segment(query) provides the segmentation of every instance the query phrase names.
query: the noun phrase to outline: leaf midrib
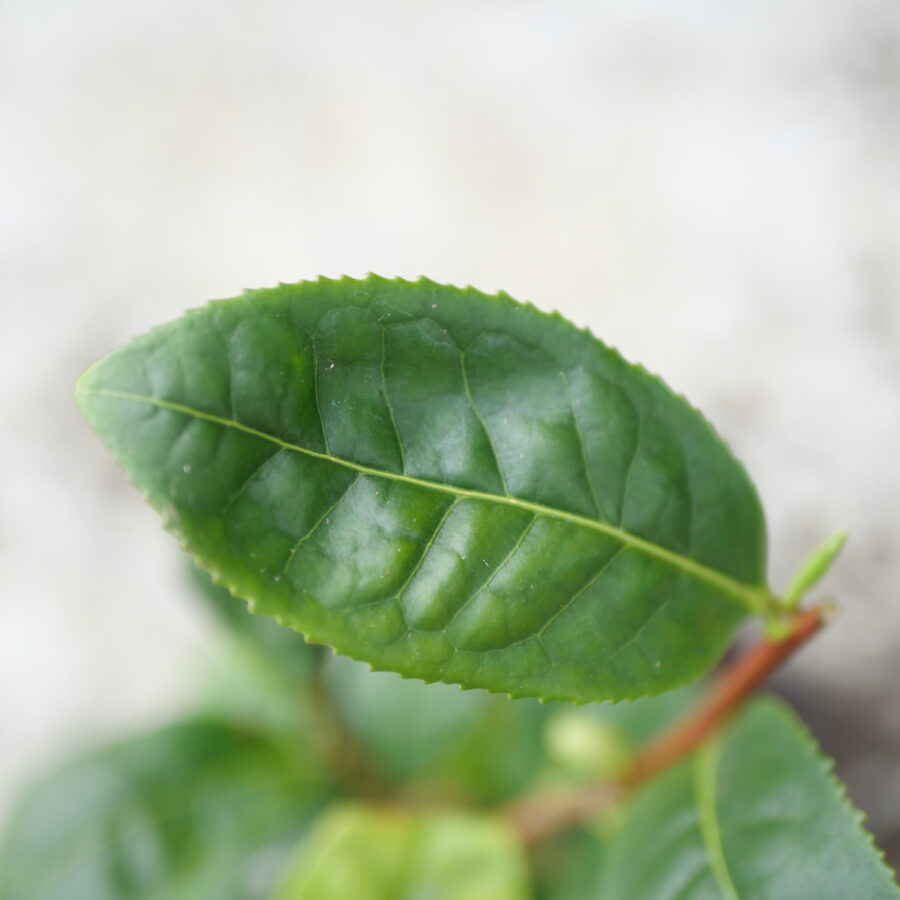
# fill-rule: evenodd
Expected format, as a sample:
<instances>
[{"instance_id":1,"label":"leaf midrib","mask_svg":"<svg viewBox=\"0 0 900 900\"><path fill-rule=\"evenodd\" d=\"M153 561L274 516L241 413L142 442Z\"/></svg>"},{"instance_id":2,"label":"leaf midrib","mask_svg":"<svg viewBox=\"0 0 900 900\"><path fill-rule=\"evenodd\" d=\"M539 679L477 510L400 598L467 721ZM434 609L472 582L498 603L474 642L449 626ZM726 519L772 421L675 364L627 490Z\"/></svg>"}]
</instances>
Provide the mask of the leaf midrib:
<instances>
[{"instance_id":1,"label":"leaf midrib","mask_svg":"<svg viewBox=\"0 0 900 900\"><path fill-rule=\"evenodd\" d=\"M717 588L740 603L752 613L764 613L769 594L765 589L744 583L697 561L610 524L569 512L518 498L444 484L371 467L285 441L273 435L236 421L161 398L108 389L77 387L75 395L105 396L128 401L143 403L204 420L269 441L283 448L326 461L363 474L409 484L463 498L476 499L513 506L540 515L554 518L592 529L642 553L665 562L680 571Z\"/></svg>"},{"instance_id":2,"label":"leaf midrib","mask_svg":"<svg viewBox=\"0 0 900 900\"><path fill-rule=\"evenodd\" d=\"M708 743L697 752L694 761L694 802L697 809L701 834L709 859L709 865L723 900L741 900L731 876L725 855L715 798L720 746L716 739Z\"/></svg>"}]
</instances>

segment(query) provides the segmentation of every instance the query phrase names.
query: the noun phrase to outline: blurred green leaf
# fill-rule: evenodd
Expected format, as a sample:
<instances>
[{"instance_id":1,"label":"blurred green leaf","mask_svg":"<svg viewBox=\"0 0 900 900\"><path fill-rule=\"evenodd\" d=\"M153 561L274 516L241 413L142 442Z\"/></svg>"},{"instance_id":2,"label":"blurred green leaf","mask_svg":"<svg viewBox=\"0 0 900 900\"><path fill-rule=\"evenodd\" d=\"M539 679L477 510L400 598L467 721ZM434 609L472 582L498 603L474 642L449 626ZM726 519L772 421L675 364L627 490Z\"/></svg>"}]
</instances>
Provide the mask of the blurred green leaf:
<instances>
[{"instance_id":1,"label":"blurred green leaf","mask_svg":"<svg viewBox=\"0 0 900 900\"><path fill-rule=\"evenodd\" d=\"M304 845L277 895L277 900L528 900L530 894L525 860L513 834L498 819L453 813L414 814L397 810L343 806L328 811Z\"/></svg>"},{"instance_id":2,"label":"blurred green leaf","mask_svg":"<svg viewBox=\"0 0 900 900\"><path fill-rule=\"evenodd\" d=\"M696 678L713 664L743 616L766 611L772 600L764 582L765 538L762 511L748 476L701 416L662 383L574 325L508 298L421 281L412 283L370 277L290 284L207 305L130 342L90 368L79 380L76 395L84 414L130 477L197 561L253 607L346 654L403 675L549 700L595 701L656 694Z\"/></svg>"},{"instance_id":3,"label":"blurred green leaf","mask_svg":"<svg viewBox=\"0 0 900 900\"><path fill-rule=\"evenodd\" d=\"M536 900L600 900L606 847L596 834L587 829L573 829L544 841L533 849L532 864L534 875Z\"/></svg>"},{"instance_id":4,"label":"blurred green leaf","mask_svg":"<svg viewBox=\"0 0 900 900\"><path fill-rule=\"evenodd\" d=\"M342 657L333 657L324 669L325 684L341 719L381 771L396 782L414 779L425 785L426 791L481 802L498 801L521 789L536 772L542 760L541 729L547 710L533 700L512 700L478 691L462 691L455 687L404 679L392 673L372 672L367 665Z\"/></svg>"},{"instance_id":5,"label":"blurred green leaf","mask_svg":"<svg viewBox=\"0 0 900 900\"><path fill-rule=\"evenodd\" d=\"M0 896L5 900L244 900L266 897L293 846L327 796L330 787L299 750L294 755L266 738L211 719L194 719L118 744L64 766L26 791L9 823L0 850Z\"/></svg>"},{"instance_id":6,"label":"blurred green leaf","mask_svg":"<svg viewBox=\"0 0 900 900\"><path fill-rule=\"evenodd\" d=\"M392 673L372 672L368 666L345 657L332 657L325 666L323 676L328 693L341 719L384 773L395 780L406 779L416 774L444 752L448 742L453 742L461 731L481 725L482 696L473 692L464 692L455 687L440 684L426 685L420 681L406 680Z\"/></svg>"},{"instance_id":7,"label":"blurred green leaf","mask_svg":"<svg viewBox=\"0 0 900 900\"><path fill-rule=\"evenodd\" d=\"M654 779L626 804L621 831L609 846L603 893L595 894L595 899L696 900L714 897L771 900L889 900L900 896L891 876L862 826L860 814L851 807L830 770L830 762L820 754L802 725L783 704L768 697L754 701L721 737L688 760Z\"/></svg>"},{"instance_id":8,"label":"blurred green leaf","mask_svg":"<svg viewBox=\"0 0 900 900\"><path fill-rule=\"evenodd\" d=\"M430 770L427 774L458 784L479 803L499 803L526 789L534 778L538 776L546 760L544 749L543 732L548 710L536 700L526 699L513 700L501 696L481 694L480 720L477 726L462 732Z\"/></svg>"},{"instance_id":9,"label":"blurred green leaf","mask_svg":"<svg viewBox=\"0 0 900 900\"><path fill-rule=\"evenodd\" d=\"M282 677L297 685L306 685L313 678L324 651L323 647L307 643L301 635L289 628L281 626L270 618L252 615L247 609L246 602L233 596L227 588L214 583L210 575L193 563L189 568L189 578L198 596L235 638L256 653Z\"/></svg>"},{"instance_id":10,"label":"blurred green leaf","mask_svg":"<svg viewBox=\"0 0 900 900\"><path fill-rule=\"evenodd\" d=\"M322 726L320 712L316 707L319 675L328 648L306 643L302 636L265 617L254 616L247 610L245 602L231 595L228 590L213 583L209 575L192 563L188 573L196 595L224 630L226 638L216 654L212 655L201 699L201 706L216 715L244 723L253 728L279 734L287 741L316 742L321 750Z\"/></svg>"}]
</instances>

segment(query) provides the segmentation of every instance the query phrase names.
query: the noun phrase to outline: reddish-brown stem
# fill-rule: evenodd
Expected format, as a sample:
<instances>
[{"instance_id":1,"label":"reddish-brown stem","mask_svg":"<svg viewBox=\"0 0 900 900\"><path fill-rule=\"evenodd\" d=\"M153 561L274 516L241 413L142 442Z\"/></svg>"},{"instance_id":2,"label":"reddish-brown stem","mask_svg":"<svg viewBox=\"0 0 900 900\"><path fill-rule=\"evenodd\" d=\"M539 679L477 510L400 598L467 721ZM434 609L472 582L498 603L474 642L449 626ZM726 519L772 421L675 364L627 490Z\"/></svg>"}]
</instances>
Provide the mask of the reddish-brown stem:
<instances>
[{"instance_id":1,"label":"reddish-brown stem","mask_svg":"<svg viewBox=\"0 0 900 900\"><path fill-rule=\"evenodd\" d=\"M525 842L531 843L580 823L600 813L617 799L691 753L726 721L776 668L819 630L823 623L822 607L814 607L794 615L787 635L779 641L761 640L727 665L708 691L687 714L643 747L619 776L607 783L579 789L576 793L527 798L507 810L507 818Z\"/></svg>"},{"instance_id":2,"label":"reddish-brown stem","mask_svg":"<svg viewBox=\"0 0 900 900\"><path fill-rule=\"evenodd\" d=\"M644 747L636 756L618 780L624 789L634 788L690 753L723 723L774 670L800 646L808 640L822 625L821 607L814 607L796 614L786 638L776 642L761 640L729 664L705 695L688 714Z\"/></svg>"}]
</instances>

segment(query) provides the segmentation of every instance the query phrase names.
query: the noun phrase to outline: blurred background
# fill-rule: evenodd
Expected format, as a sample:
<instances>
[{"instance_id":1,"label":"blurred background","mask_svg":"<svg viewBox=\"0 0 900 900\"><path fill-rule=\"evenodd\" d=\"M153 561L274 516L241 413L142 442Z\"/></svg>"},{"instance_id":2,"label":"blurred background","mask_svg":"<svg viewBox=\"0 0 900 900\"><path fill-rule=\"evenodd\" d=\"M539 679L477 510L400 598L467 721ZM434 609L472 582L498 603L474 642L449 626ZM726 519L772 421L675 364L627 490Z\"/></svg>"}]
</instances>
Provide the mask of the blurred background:
<instances>
[{"instance_id":1,"label":"blurred background","mask_svg":"<svg viewBox=\"0 0 900 900\"><path fill-rule=\"evenodd\" d=\"M377 273L498 289L562 313L660 375L706 413L751 471L768 511L771 583L781 588L804 553L836 527L851 532L845 554L819 593L840 603L835 623L779 679L830 753L895 865L900 857L900 552L900 7L885 0L762 0L753 4L634 2L298 2L294 0L134 0L7 0L0 8L0 256L4 321L0 374L0 463L0 821L22 781L67 750L163 720L195 691L198 672L214 649L211 620L188 599L181 554L81 420L70 397L77 373L114 346L194 305L256 287L326 275Z\"/></svg>"}]
</instances>

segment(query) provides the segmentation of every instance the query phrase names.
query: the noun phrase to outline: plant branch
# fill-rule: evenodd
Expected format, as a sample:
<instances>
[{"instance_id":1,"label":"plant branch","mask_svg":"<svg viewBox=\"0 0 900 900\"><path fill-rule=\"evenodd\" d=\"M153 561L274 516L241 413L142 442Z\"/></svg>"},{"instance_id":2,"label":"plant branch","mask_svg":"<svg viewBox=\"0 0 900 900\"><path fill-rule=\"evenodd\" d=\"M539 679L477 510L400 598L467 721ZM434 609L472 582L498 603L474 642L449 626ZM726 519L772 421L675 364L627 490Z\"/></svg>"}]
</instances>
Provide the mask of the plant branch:
<instances>
[{"instance_id":1,"label":"plant branch","mask_svg":"<svg viewBox=\"0 0 900 900\"><path fill-rule=\"evenodd\" d=\"M797 613L791 618L786 636L782 640L773 641L763 638L727 665L704 696L680 719L640 749L621 773L609 782L579 788L570 793L528 797L507 809L505 815L525 843L531 843L583 822L601 813L623 796L690 754L735 713L755 690L775 669L818 631L824 623L823 609L817 606Z\"/></svg>"}]
</instances>

